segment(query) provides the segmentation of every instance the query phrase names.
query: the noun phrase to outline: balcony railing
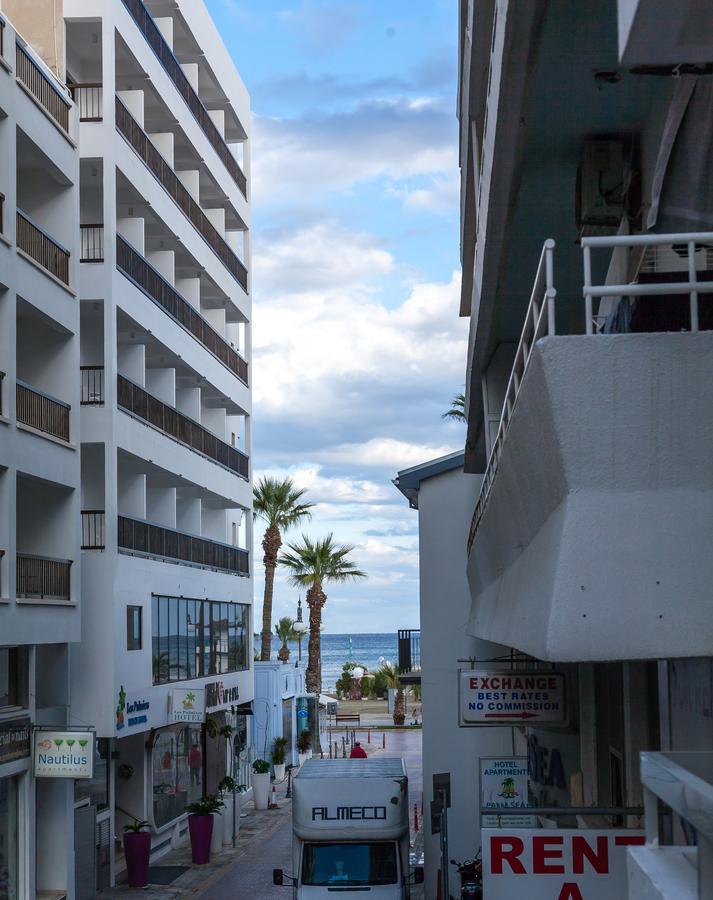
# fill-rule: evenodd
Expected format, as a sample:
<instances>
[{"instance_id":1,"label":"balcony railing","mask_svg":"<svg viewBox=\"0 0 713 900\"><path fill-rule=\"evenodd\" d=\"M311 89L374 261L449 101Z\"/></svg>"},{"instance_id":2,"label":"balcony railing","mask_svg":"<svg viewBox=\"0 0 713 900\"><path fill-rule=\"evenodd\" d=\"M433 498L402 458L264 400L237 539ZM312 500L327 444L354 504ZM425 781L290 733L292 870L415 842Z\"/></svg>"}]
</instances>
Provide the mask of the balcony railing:
<instances>
[{"instance_id":1,"label":"balcony railing","mask_svg":"<svg viewBox=\"0 0 713 900\"><path fill-rule=\"evenodd\" d=\"M16 385L16 417L18 422L69 443L70 430L70 405L17 380Z\"/></svg>"},{"instance_id":2,"label":"balcony railing","mask_svg":"<svg viewBox=\"0 0 713 900\"><path fill-rule=\"evenodd\" d=\"M148 11L141 0L123 0L124 4L175 86L185 101L200 127L215 150L244 196L247 196L247 180L238 163L212 120L208 111L191 85L180 64Z\"/></svg>"},{"instance_id":3,"label":"balcony railing","mask_svg":"<svg viewBox=\"0 0 713 900\"><path fill-rule=\"evenodd\" d=\"M713 241L713 232L590 237L582 237L583 263L583 330L588 335L662 331L667 332L713 330L713 276L709 251ZM554 241L546 240L542 251L524 324L507 387L497 434L492 445L468 536L468 552L470 552L496 476L503 446L534 346L541 337L557 335L553 265ZM605 250L620 254L621 269L636 273L631 282L623 284L594 284L592 276L592 250ZM632 324L626 316L618 316L621 309L630 313L632 298L642 305L638 321ZM656 312L647 317L647 308L656 304L657 298L669 308L657 319ZM685 310L680 300L687 296L688 301ZM700 305L701 294L707 300Z\"/></svg>"},{"instance_id":4,"label":"balcony railing","mask_svg":"<svg viewBox=\"0 0 713 900\"><path fill-rule=\"evenodd\" d=\"M116 101L116 124L117 128L210 247L242 287L247 291L247 269L226 242L150 139L117 96Z\"/></svg>"},{"instance_id":5,"label":"balcony railing","mask_svg":"<svg viewBox=\"0 0 713 900\"><path fill-rule=\"evenodd\" d=\"M105 510L81 510L81 550L105 550Z\"/></svg>"},{"instance_id":6,"label":"balcony railing","mask_svg":"<svg viewBox=\"0 0 713 900\"><path fill-rule=\"evenodd\" d=\"M69 128L69 114L70 104L60 91L21 45L16 43L16 77L26 88L57 124L68 134Z\"/></svg>"},{"instance_id":7,"label":"balcony railing","mask_svg":"<svg viewBox=\"0 0 713 900\"><path fill-rule=\"evenodd\" d=\"M421 675L420 638L420 629L398 629L398 669L402 683L419 683Z\"/></svg>"},{"instance_id":8,"label":"balcony railing","mask_svg":"<svg viewBox=\"0 0 713 900\"><path fill-rule=\"evenodd\" d=\"M176 289L160 275L156 269L127 242L117 234L117 268L151 299L159 305L197 340L247 385L248 381L248 364L230 345Z\"/></svg>"},{"instance_id":9,"label":"balcony railing","mask_svg":"<svg viewBox=\"0 0 713 900\"><path fill-rule=\"evenodd\" d=\"M150 556L160 557L172 561L178 561L202 567L221 570L233 574L244 576L249 576L249 555L247 550L197 536L181 532L142 520L118 516L118 544L121 549Z\"/></svg>"},{"instance_id":10,"label":"balcony railing","mask_svg":"<svg viewBox=\"0 0 713 900\"><path fill-rule=\"evenodd\" d=\"M16 582L16 593L18 597L26 598L70 600L70 572L72 561L56 559L48 557L17 553Z\"/></svg>"},{"instance_id":11,"label":"balcony railing","mask_svg":"<svg viewBox=\"0 0 713 900\"><path fill-rule=\"evenodd\" d=\"M4 391L3 390L4 386L3 384L5 376L5 372L0 371L0 416L4 415L3 410L3 395Z\"/></svg>"},{"instance_id":12,"label":"balcony railing","mask_svg":"<svg viewBox=\"0 0 713 900\"><path fill-rule=\"evenodd\" d=\"M103 224L80 224L80 242L81 246L80 257L80 262L85 263L99 263L104 261L104 228Z\"/></svg>"},{"instance_id":13,"label":"balcony railing","mask_svg":"<svg viewBox=\"0 0 713 900\"><path fill-rule=\"evenodd\" d=\"M103 120L103 87L102 83L88 83L72 83L68 85L75 103L79 111L79 117L81 122L98 122Z\"/></svg>"},{"instance_id":14,"label":"balcony railing","mask_svg":"<svg viewBox=\"0 0 713 900\"><path fill-rule=\"evenodd\" d=\"M117 376L119 407L143 420L180 443L216 462L247 480L249 476L249 460L245 454L220 439L194 420L153 396L141 387L122 375Z\"/></svg>"},{"instance_id":15,"label":"balcony railing","mask_svg":"<svg viewBox=\"0 0 713 900\"><path fill-rule=\"evenodd\" d=\"M17 210L16 216L17 238L17 247L52 275L66 285L69 285L69 266L70 252L63 247L29 219L25 214Z\"/></svg>"},{"instance_id":16,"label":"balcony railing","mask_svg":"<svg viewBox=\"0 0 713 900\"><path fill-rule=\"evenodd\" d=\"M80 366L80 401L81 405L104 405L104 366L88 366Z\"/></svg>"}]
</instances>

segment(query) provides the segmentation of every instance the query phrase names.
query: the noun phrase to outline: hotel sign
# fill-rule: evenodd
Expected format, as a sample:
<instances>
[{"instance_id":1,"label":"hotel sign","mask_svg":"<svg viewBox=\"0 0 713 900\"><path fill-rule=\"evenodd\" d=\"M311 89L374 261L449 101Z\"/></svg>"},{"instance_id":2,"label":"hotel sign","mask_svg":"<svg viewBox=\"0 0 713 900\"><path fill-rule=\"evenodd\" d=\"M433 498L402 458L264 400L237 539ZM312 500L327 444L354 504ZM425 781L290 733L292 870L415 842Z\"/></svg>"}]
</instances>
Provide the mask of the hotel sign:
<instances>
[{"instance_id":1,"label":"hotel sign","mask_svg":"<svg viewBox=\"0 0 713 900\"><path fill-rule=\"evenodd\" d=\"M491 809L494 814L481 814L481 827L498 827L502 825L509 828L537 827L537 817L525 814L529 801L528 758L511 756L502 758L480 757L480 807ZM522 815L498 816L497 811L517 809L524 811Z\"/></svg>"},{"instance_id":2,"label":"hotel sign","mask_svg":"<svg viewBox=\"0 0 713 900\"><path fill-rule=\"evenodd\" d=\"M29 757L31 752L31 725L29 717L28 718L14 719L0 723L0 765Z\"/></svg>"},{"instance_id":3,"label":"hotel sign","mask_svg":"<svg viewBox=\"0 0 713 900\"><path fill-rule=\"evenodd\" d=\"M565 680L562 674L538 671L460 671L460 701L459 706L461 726L481 725L522 725L561 724L565 722Z\"/></svg>"},{"instance_id":4,"label":"hotel sign","mask_svg":"<svg viewBox=\"0 0 713 900\"><path fill-rule=\"evenodd\" d=\"M170 697L170 721L176 723L202 723L205 718L205 691L201 689L173 688Z\"/></svg>"},{"instance_id":5,"label":"hotel sign","mask_svg":"<svg viewBox=\"0 0 713 900\"><path fill-rule=\"evenodd\" d=\"M35 777L86 779L93 777L94 750L94 732L86 730L78 731L60 731L37 729L34 733L33 768Z\"/></svg>"}]
</instances>

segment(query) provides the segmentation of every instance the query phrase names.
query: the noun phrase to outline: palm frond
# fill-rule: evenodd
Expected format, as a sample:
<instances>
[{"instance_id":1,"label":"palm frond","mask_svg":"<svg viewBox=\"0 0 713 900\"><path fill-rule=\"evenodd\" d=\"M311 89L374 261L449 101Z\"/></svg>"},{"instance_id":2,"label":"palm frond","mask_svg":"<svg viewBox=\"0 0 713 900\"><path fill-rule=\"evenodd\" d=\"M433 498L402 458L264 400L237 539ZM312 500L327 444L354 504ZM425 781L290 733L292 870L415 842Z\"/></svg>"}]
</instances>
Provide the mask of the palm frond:
<instances>
[{"instance_id":1,"label":"palm frond","mask_svg":"<svg viewBox=\"0 0 713 900\"><path fill-rule=\"evenodd\" d=\"M254 487L253 512L255 517L260 517L270 526L275 526L281 531L289 529L300 521L311 517L311 510L314 504L307 502L300 502L306 490L296 488L291 478L279 479L266 476L260 479Z\"/></svg>"},{"instance_id":2,"label":"palm frond","mask_svg":"<svg viewBox=\"0 0 713 900\"><path fill-rule=\"evenodd\" d=\"M350 545L339 545L334 543L332 533L321 539L313 539L303 533L301 542L288 544L288 549L278 558L278 564L288 570L290 582L296 586L310 586L317 583L322 584L329 582L340 583L367 577L348 556L355 549Z\"/></svg>"},{"instance_id":3,"label":"palm frond","mask_svg":"<svg viewBox=\"0 0 713 900\"><path fill-rule=\"evenodd\" d=\"M442 416L443 419L448 419L466 422L467 418L465 408L465 397L464 393L456 393L451 400L451 407Z\"/></svg>"}]
</instances>

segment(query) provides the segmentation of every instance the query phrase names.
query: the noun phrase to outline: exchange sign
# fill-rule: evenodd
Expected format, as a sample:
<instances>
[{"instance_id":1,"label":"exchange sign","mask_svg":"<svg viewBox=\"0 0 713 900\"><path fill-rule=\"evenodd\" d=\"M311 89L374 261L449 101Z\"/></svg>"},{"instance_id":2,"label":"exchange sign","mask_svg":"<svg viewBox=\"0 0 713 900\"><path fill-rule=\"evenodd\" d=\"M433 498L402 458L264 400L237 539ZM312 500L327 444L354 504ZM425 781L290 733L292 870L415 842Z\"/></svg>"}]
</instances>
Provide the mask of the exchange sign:
<instances>
[{"instance_id":1,"label":"exchange sign","mask_svg":"<svg viewBox=\"0 0 713 900\"><path fill-rule=\"evenodd\" d=\"M565 680L563 675L551 672L517 671L496 672L490 671L460 671L460 725L560 724L566 721L565 696Z\"/></svg>"},{"instance_id":2,"label":"exchange sign","mask_svg":"<svg viewBox=\"0 0 713 900\"><path fill-rule=\"evenodd\" d=\"M626 857L627 847L645 844L643 832L630 830L558 829L504 829L482 829L484 895L490 900L511 900L515 897L526 897L530 900L596 900L628 896Z\"/></svg>"}]
</instances>

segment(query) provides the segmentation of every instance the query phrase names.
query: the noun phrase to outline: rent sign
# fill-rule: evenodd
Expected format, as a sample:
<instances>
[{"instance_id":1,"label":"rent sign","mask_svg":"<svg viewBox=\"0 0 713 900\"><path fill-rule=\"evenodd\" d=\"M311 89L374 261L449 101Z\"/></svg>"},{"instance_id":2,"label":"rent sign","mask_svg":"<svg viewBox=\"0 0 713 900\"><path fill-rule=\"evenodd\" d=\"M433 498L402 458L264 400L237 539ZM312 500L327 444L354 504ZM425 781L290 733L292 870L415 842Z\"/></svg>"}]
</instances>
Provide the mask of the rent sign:
<instances>
[{"instance_id":1,"label":"rent sign","mask_svg":"<svg viewBox=\"0 0 713 900\"><path fill-rule=\"evenodd\" d=\"M490 900L511 900L515 897L526 897L530 900L600 900L604 897L618 898L627 896L626 847L645 843L644 832L629 830L554 829L482 829L484 895Z\"/></svg>"},{"instance_id":2,"label":"rent sign","mask_svg":"<svg viewBox=\"0 0 713 900\"><path fill-rule=\"evenodd\" d=\"M561 723L565 721L565 683L563 675L551 672L515 672L461 671L460 676L460 725L491 725Z\"/></svg>"}]
</instances>

